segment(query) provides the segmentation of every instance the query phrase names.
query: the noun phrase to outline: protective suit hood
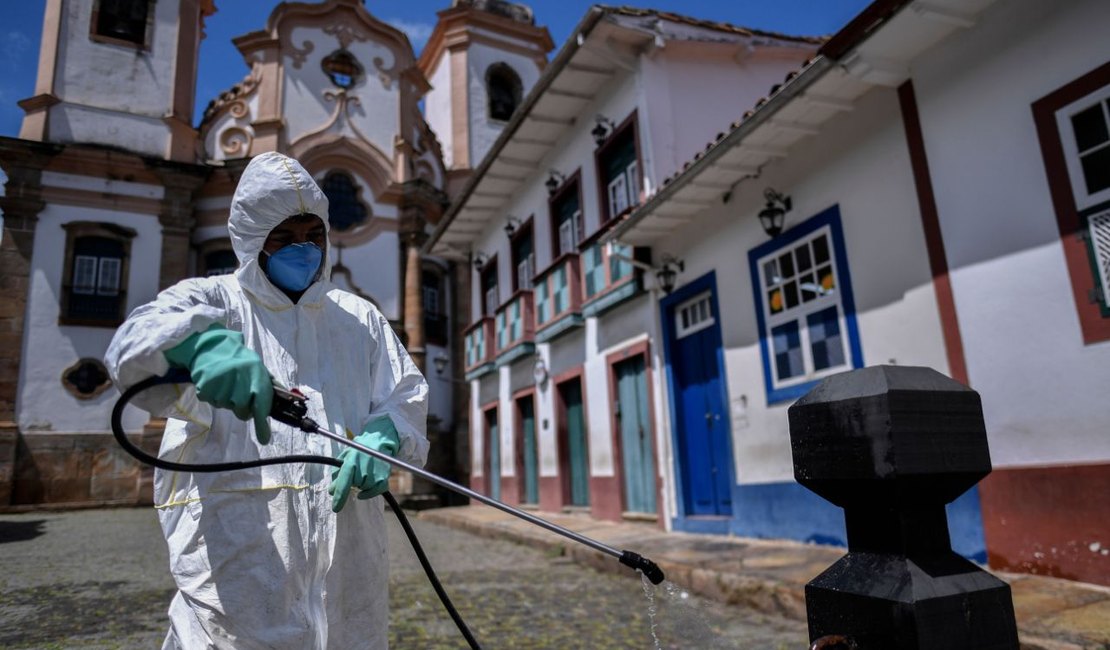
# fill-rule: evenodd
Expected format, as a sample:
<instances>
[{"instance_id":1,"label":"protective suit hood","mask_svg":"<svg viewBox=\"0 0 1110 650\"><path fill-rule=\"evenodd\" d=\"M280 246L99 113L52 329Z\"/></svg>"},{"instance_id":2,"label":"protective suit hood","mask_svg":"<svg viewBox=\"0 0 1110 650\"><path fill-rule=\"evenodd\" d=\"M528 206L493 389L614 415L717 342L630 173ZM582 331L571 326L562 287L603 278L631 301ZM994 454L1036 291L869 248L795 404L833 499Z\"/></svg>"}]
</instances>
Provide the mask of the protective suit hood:
<instances>
[{"instance_id":1,"label":"protective suit hood","mask_svg":"<svg viewBox=\"0 0 1110 650\"><path fill-rule=\"evenodd\" d=\"M231 242L239 263L236 275L242 287L264 306L273 309L283 309L293 305L288 296L271 282L259 265L259 260L266 238L273 229L289 217L300 214L314 214L322 220L327 231L329 226L327 198L311 176L296 160L276 152L268 152L254 158L245 168L232 199L228 224ZM330 266L325 249L322 270L318 280L305 291L298 304L316 303L324 298L330 275Z\"/></svg>"}]
</instances>

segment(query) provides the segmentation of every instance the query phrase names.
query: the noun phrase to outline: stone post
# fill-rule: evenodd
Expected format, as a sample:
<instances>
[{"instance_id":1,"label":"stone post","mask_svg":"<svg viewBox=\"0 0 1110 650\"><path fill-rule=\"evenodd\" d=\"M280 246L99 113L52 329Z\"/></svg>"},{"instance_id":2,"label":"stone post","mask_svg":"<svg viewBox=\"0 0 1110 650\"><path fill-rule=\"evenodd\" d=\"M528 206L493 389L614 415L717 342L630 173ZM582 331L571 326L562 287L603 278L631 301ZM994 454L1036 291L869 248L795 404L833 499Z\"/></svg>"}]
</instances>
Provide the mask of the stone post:
<instances>
[{"instance_id":1,"label":"stone post","mask_svg":"<svg viewBox=\"0 0 1110 650\"><path fill-rule=\"evenodd\" d=\"M827 378L788 409L795 476L798 482L845 510L849 553L805 587L810 638L814 641L843 635L860 650L926 650L1015 649L1019 648L1010 586L951 551L945 507L989 473L991 467L980 398L977 392L929 368L884 366L857 370Z\"/></svg>"}]
</instances>

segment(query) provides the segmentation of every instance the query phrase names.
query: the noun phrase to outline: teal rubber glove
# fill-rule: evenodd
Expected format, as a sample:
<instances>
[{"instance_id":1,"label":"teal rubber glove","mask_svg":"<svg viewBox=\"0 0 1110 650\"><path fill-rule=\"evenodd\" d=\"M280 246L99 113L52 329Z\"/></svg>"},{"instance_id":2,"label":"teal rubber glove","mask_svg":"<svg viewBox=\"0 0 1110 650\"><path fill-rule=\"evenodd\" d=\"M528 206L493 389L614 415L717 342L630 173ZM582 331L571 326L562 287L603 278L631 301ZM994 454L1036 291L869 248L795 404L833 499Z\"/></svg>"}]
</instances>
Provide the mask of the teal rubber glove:
<instances>
[{"instance_id":1,"label":"teal rubber glove","mask_svg":"<svg viewBox=\"0 0 1110 650\"><path fill-rule=\"evenodd\" d=\"M351 448L345 448L337 458L344 463L341 468L332 469L332 481L327 491L332 495L332 509L336 514L344 507L352 487L359 488L358 499L367 499L380 495L388 489L388 480L391 470L391 464ZM397 431L388 415L372 420L355 439L357 443L380 452L395 456L399 448L399 439Z\"/></svg>"},{"instance_id":2,"label":"teal rubber glove","mask_svg":"<svg viewBox=\"0 0 1110 650\"><path fill-rule=\"evenodd\" d=\"M195 333L176 346L164 352L164 356L171 365L188 369L200 400L221 408L230 408L241 421L253 418L258 441L262 444L269 443L271 432L267 419L272 405L273 391L272 379L258 354L244 345L242 334L214 324L205 331Z\"/></svg>"}]
</instances>

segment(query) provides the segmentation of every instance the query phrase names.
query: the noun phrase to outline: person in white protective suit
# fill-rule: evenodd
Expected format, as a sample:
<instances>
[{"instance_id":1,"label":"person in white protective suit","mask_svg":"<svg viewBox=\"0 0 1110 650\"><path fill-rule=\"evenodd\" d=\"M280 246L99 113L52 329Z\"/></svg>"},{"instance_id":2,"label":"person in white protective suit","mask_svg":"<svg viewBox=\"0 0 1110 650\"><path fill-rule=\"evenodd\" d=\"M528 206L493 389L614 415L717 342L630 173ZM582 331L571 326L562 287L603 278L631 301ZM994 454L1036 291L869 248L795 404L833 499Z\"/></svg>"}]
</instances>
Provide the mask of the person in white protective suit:
<instances>
[{"instance_id":1,"label":"person in white protective suit","mask_svg":"<svg viewBox=\"0 0 1110 650\"><path fill-rule=\"evenodd\" d=\"M245 170L232 200L228 231L240 265L234 275L185 279L134 311L116 333L106 357L111 376L121 390L177 366L190 370L194 384L163 385L139 395L135 403L168 418L159 456L177 462L205 464L299 454L337 456L345 462L341 470L318 464L293 463L219 473L155 472L154 496L178 591L169 608L171 623L163 648L291 648L383 648L387 647L388 575L383 499L373 498L386 488L389 464L266 418L274 385L297 388L308 397L309 416L322 426L422 467L426 459L427 384L384 317L371 303L331 285L327 253L327 198L297 161L273 152L253 158ZM344 507L352 487L361 498Z\"/></svg>"}]
</instances>

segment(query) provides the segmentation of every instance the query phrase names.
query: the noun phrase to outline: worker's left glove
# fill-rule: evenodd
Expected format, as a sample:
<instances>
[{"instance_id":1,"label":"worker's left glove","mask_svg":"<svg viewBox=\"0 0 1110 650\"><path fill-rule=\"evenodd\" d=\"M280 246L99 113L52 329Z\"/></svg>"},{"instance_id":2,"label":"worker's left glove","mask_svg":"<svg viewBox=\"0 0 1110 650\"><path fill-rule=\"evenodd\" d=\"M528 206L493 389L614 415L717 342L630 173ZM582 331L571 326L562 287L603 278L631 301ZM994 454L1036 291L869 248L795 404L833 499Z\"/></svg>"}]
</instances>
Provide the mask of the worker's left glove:
<instances>
[{"instance_id":1,"label":"worker's left glove","mask_svg":"<svg viewBox=\"0 0 1110 650\"><path fill-rule=\"evenodd\" d=\"M379 495L387 490L391 464L350 448L346 448L339 454L338 459L343 462L343 466L332 470L332 481L327 491L332 495L332 510L337 513L344 507L352 487L359 489L358 499L368 499ZM397 431L389 416L382 416L368 423L361 434L355 438L355 442L372 449L394 457L399 448L399 439Z\"/></svg>"}]
</instances>

